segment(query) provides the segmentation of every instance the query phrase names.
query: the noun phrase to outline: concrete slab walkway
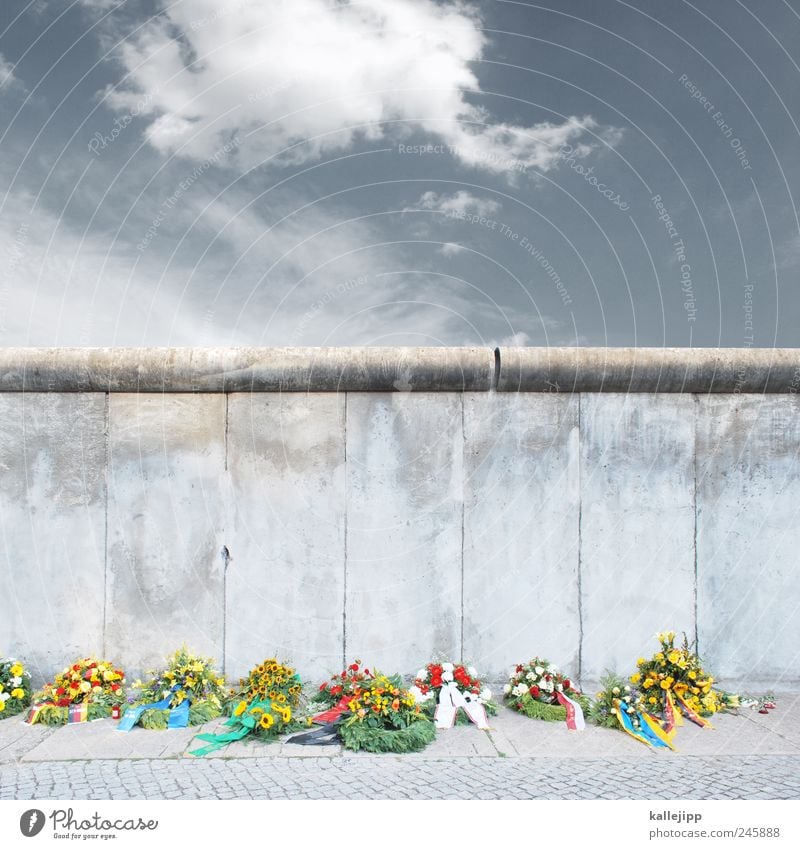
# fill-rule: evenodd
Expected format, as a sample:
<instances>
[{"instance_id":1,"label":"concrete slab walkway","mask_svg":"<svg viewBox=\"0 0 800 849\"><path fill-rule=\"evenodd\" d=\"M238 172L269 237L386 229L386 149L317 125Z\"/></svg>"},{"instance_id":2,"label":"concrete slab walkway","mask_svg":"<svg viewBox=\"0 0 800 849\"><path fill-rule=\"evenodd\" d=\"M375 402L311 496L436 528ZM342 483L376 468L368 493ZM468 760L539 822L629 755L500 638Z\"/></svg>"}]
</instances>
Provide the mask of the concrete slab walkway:
<instances>
[{"instance_id":1,"label":"concrete slab walkway","mask_svg":"<svg viewBox=\"0 0 800 849\"><path fill-rule=\"evenodd\" d=\"M111 720L55 729L25 725L17 718L0 722L0 795L1 799L203 798L800 798L800 695L783 695L776 710L765 717L752 710L715 717L713 731L687 724L678 732L676 753L649 749L621 732L588 726L582 734L568 731L564 725L531 720L503 708L486 733L465 725L441 733L425 751L400 757L349 752L339 747L303 747L287 742L239 741L203 760L189 756L196 732L218 730L221 720L197 729L158 732L139 729L122 734Z\"/></svg>"}]
</instances>

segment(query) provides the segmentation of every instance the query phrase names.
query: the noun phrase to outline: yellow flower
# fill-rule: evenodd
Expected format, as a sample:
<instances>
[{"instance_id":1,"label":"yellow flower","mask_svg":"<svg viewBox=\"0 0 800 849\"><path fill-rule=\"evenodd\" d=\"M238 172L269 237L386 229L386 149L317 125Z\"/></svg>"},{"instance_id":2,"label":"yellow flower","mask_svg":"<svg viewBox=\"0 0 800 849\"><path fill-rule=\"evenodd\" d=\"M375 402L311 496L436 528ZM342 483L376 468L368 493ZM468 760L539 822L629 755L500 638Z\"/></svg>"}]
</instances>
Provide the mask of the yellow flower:
<instances>
[{"instance_id":1,"label":"yellow flower","mask_svg":"<svg viewBox=\"0 0 800 849\"><path fill-rule=\"evenodd\" d=\"M247 708L247 703L241 700L234 710L234 716L241 716Z\"/></svg>"},{"instance_id":2,"label":"yellow flower","mask_svg":"<svg viewBox=\"0 0 800 849\"><path fill-rule=\"evenodd\" d=\"M641 680L641 674L637 672L637 673L633 674L630 678L631 683L636 684Z\"/></svg>"},{"instance_id":3,"label":"yellow flower","mask_svg":"<svg viewBox=\"0 0 800 849\"><path fill-rule=\"evenodd\" d=\"M660 683L660 687L666 691L670 689L674 681L674 680L671 676L666 678Z\"/></svg>"},{"instance_id":4,"label":"yellow flower","mask_svg":"<svg viewBox=\"0 0 800 849\"><path fill-rule=\"evenodd\" d=\"M668 654L668 658L671 663L676 664L680 658L680 654L677 650L673 650Z\"/></svg>"},{"instance_id":5,"label":"yellow flower","mask_svg":"<svg viewBox=\"0 0 800 849\"><path fill-rule=\"evenodd\" d=\"M656 697L652 696L650 698L649 696L648 702L651 704L655 704L658 702L657 701Z\"/></svg>"},{"instance_id":6,"label":"yellow flower","mask_svg":"<svg viewBox=\"0 0 800 849\"><path fill-rule=\"evenodd\" d=\"M1 700L0 701L0 712L4 711L5 709L5 701Z\"/></svg>"},{"instance_id":7,"label":"yellow flower","mask_svg":"<svg viewBox=\"0 0 800 849\"><path fill-rule=\"evenodd\" d=\"M696 671L692 670L688 672L688 677L693 680L697 679L697 675Z\"/></svg>"},{"instance_id":8,"label":"yellow flower","mask_svg":"<svg viewBox=\"0 0 800 849\"><path fill-rule=\"evenodd\" d=\"M22 664L17 662L11 666L9 671L12 677L17 677L22 675L24 670Z\"/></svg>"},{"instance_id":9,"label":"yellow flower","mask_svg":"<svg viewBox=\"0 0 800 849\"><path fill-rule=\"evenodd\" d=\"M274 723L274 719L272 715L268 713L264 713L261 718L259 723L260 727L266 730L272 727Z\"/></svg>"},{"instance_id":10,"label":"yellow flower","mask_svg":"<svg viewBox=\"0 0 800 849\"><path fill-rule=\"evenodd\" d=\"M647 689L653 686L654 682L652 678L648 678L644 681L643 686L646 690Z\"/></svg>"}]
</instances>

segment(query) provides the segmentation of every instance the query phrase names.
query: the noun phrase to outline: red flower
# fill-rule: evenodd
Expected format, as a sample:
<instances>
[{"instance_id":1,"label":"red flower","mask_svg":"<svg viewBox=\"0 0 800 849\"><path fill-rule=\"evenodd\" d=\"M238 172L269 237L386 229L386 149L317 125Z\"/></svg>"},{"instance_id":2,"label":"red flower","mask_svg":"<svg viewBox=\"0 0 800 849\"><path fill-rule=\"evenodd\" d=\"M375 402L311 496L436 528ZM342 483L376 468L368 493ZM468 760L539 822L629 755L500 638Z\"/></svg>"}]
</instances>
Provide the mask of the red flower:
<instances>
[{"instance_id":1,"label":"red flower","mask_svg":"<svg viewBox=\"0 0 800 849\"><path fill-rule=\"evenodd\" d=\"M115 692L119 689L120 689L120 685L116 683L112 683L111 686L111 690Z\"/></svg>"},{"instance_id":2,"label":"red flower","mask_svg":"<svg viewBox=\"0 0 800 849\"><path fill-rule=\"evenodd\" d=\"M337 685L333 687L332 687L330 691L332 695L336 696L340 694L342 690L343 689L341 685Z\"/></svg>"},{"instance_id":3,"label":"red flower","mask_svg":"<svg viewBox=\"0 0 800 849\"><path fill-rule=\"evenodd\" d=\"M572 689L572 684L570 680L568 679L564 679L563 684L564 689L568 689L566 690Z\"/></svg>"},{"instance_id":4,"label":"red flower","mask_svg":"<svg viewBox=\"0 0 800 849\"><path fill-rule=\"evenodd\" d=\"M352 663L349 667L350 670L354 672L358 672L360 666L356 663Z\"/></svg>"},{"instance_id":5,"label":"red flower","mask_svg":"<svg viewBox=\"0 0 800 849\"><path fill-rule=\"evenodd\" d=\"M326 681L319 686L319 690L320 692L325 690L326 689L328 685Z\"/></svg>"},{"instance_id":6,"label":"red flower","mask_svg":"<svg viewBox=\"0 0 800 849\"><path fill-rule=\"evenodd\" d=\"M75 664L74 666L73 664L72 670L77 672L78 670L79 672L80 668L79 664Z\"/></svg>"},{"instance_id":7,"label":"red flower","mask_svg":"<svg viewBox=\"0 0 800 849\"><path fill-rule=\"evenodd\" d=\"M64 687L58 687L56 691L56 695L60 696L64 695L66 691Z\"/></svg>"},{"instance_id":8,"label":"red flower","mask_svg":"<svg viewBox=\"0 0 800 849\"><path fill-rule=\"evenodd\" d=\"M370 672L369 669L365 668L364 671L364 675L366 676L370 676Z\"/></svg>"},{"instance_id":9,"label":"red flower","mask_svg":"<svg viewBox=\"0 0 800 849\"><path fill-rule=\"evenodd\" d=\"M79 683L76 681L72 681L70 684L70 688L73 689L78 689L79 687Z\"/></svg>"},{"instance_id":10,"label":"red flower","mask_svg":"<svg viewBox=\"0 0 800 849\"><path fill-rule=\"evenodd\" d=\"M71 701L69 698L63 698L59 700L58 700L56 704L60 707L66 707L70 705Z\"/></svg>"},{"instance_id":11,"label":"red flower","mask_svg":"<svg viewBox=\"0 0 800 849\"><path fill-rule=\"evenodd\" d=\"M519 663L516 667L516 671L519 672L520 672L523 670L523 666L520 664Z\"/></svg>"},{"instance_id":12,"label":"red flower","mask_svg":"<svg viewBox=\"0 0 800 849\"><path fill-rule=\"evenodd\" d=\"M540 689L535 685L534 685L530 687L529 691L530 695L534 698L538 698L540 694Z\"/></svg>"}]
</instances>

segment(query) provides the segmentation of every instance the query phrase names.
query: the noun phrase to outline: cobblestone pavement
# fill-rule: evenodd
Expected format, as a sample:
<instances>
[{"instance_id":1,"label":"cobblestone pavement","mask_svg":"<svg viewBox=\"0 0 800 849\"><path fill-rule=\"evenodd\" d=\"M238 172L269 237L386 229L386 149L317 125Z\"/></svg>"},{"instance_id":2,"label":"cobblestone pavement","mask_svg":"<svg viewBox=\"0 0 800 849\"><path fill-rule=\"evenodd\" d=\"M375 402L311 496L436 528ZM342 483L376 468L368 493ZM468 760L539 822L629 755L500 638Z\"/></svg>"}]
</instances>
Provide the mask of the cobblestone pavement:
<instances>
[{"instance_id":1,"label":"cobblestone pavement","mask_svg":"<svg viewBox=\"0 0 800 849\"><path fill-rule=\"evenodd\" d=\"M652 799L796 799L800 798L800 758L778 755L725 758L692 757L677 759L494 758L404 759L388 756L283 758L279 757L226 760L135 760L50 762L4 765L0 774L0 799L155 799L359 799L610 799L629 798Z\"/></svg>"}]
</instances>

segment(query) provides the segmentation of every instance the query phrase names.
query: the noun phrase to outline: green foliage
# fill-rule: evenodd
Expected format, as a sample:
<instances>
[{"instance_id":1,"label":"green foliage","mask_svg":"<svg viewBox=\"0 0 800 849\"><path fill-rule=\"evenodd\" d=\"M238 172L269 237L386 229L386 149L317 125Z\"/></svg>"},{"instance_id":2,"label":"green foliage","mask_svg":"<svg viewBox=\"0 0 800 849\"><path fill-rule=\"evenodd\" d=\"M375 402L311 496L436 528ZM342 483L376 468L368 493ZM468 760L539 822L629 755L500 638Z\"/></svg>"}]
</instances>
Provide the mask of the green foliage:
<instances>
[{"instance_id":1,"label":"green foliage","mask_svg":"<svg viewBox=\"0 0 800 849\"><path fill-rule=\"evenodd\" d=\"M391 753L402 754L421 750L435 739L435 726L428 719L420 719L403 728L397 729L377 728L364 723L344 724L339 727L339 733L345 747L354 751L366 751L374 753Z\"/></svg>"},{"instance_id":2,"label":"green foliage","mask_svg":"<svg viewBox=\"0 0 800 849\"><path fill-rule=\"evenodd\" d=\"M0 658L0 719L7 718L18 714L30 706L32 691L30 676L21 662L10 658Z\"/></svg>"}]
</instances>

